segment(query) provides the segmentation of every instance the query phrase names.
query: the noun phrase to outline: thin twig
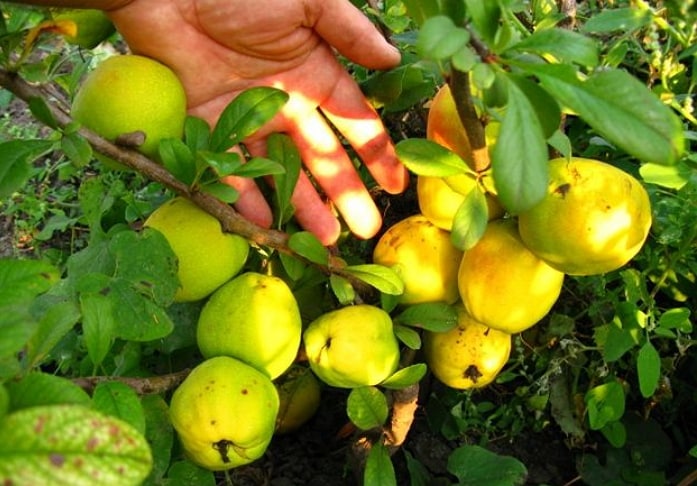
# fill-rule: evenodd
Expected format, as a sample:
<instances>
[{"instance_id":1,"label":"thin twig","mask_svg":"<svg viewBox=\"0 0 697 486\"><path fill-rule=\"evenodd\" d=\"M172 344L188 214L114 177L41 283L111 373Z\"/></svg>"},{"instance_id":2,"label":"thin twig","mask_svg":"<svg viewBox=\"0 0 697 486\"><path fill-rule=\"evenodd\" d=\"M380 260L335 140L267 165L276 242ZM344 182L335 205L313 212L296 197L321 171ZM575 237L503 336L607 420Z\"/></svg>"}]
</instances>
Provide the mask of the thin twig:
<instances>
[{"instance_id":1,"label":"thin twig","mask_svg":"<svg viewBox=\"0 0 697 486\"><path fill-rule=\"evenodd\" d=\"M73 379L72 381L89 393L93 392L98 384L111 382L119 382L128 385L139 395L157 394L166 392L175 388L187 377L191 370L188 368L178 372L168 374L149 377L121 377L101 376L81 377Z\"/></svg>"}]
</instances>

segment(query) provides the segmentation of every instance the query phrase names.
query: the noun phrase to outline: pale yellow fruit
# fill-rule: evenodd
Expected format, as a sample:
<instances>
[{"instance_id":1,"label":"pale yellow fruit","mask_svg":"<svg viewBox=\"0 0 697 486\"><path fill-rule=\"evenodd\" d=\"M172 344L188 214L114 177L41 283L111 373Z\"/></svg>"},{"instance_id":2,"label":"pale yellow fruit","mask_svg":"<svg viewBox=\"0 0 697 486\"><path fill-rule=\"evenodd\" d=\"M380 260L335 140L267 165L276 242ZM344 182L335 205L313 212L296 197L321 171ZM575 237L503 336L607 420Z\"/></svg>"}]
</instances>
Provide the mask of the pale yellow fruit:
<instances>
[{"instance_id":1,"label":"pale yellow fruit","mask_svg":"<svg viewBox=\"0 0 697 486\"><path fill-rule=\"evenodd\" d=\"M469 314L476 320L489 327L510 333L520 332L534 325L548 313L560 295L564 277L563 273L551 267L528 249L520 239L515 222L509 219L490 222L482 237L475 246L465 252L459 267L458 278L459 290L462 301Z\"/></svg>"},{"instance_id":2,"label":"pale yellow fruit","mask_svg":"<svg viewBox=\"0 0 697 486\"><path fill-rule=\"evenodd\" d=\"M539 204L519 215L519 231L524 242L534 253L559 270L571 275L588 275L605 273L622 267L638 253L647 238L652 222L650 202L647 192L639 181L619 168L596 160L580 158L550 160L549 166L550 178L546 197Z\"/></svg>"},{"instance_id":3,"label":"pale yellow fruit","mask_svg":"<svg viewBox=\"0 0 697 486\"><path fill-rule=\"evenodd\" d=\"M283 375L276 380L275 384L279 393L280 405L276 423L276 434L282 434L290 433L297 430L315 415L320 405L321 395L321 389L319 381L307 366L296 363Z\"/></svg>"},{"instance_id":4,"label":"pale yellow fruit","mask_svg":"<svg viewBox=\"0 0 697 486\"><path fill-rule=\"evenodd\" d=\"M272 381L264 374L249 365L230 357L216 357L204 361L194 368L173 394L170 406L170 420L188 457L200 466L213 471L226 470L252 462L264 454L273 436L279 405L278 393Z\"/></svg>"},{"instance_id":5,"label":"pale yellow fruit","mask_svg":"<svg viewBox=\"0 0 697 486\"><path fill-rule=\"evenodd\" d=\"M252 272L246 272L235 277L213 293L204 306L200 314L196 333L198 347L204 357L209 358L215 356L232 356L245 362L265 373L273 379L279 376L289 368L296 358L301 340L302 326L300 314L296 300L287 284L278 277Z\"/></svg>"},{"instance_id":6,"label":"pale yellow fruit","mask_svg":"<svg viewBox=\"0 0 697 486\"><path fill-rule=\"evenodd\" d=\"M469 190L465 192L456 192L443 178L418 175L417 180L417 198L421 214L438 227L451 232L454 218L469 191L478 190L475 179L463 175L464 180L469 181ZM493 195L485 194L489 220L493 220L503 216L504 210Z\"/></svg>"},{"instance_id":7,"label":"pale yellow fruit","mask_svg":"<svg viewBox=\"0 0 697 486\"><path fill-rule=\"evenodd\" d=\"M397 368L400 356L399 344L394 333L392 321L388 313L377 307L365 304L345 307L324 314L310 323L303 334L303 342L311 369L322 381L331 386L343 388L377 385L393 374Z\"/></svg>"},{"instance_id":8,"label":"pale yellow fruit","mask_svg":"<svg viewBox=\"0 0 697 486\"><path fill-rule=\"evenodd\" d=\"M187 199L177 197L158 207L145 221L144 226L156 229L164 235L178 259L178 275L180 286L175 296L175 301L179 302L196 301L204 298L238 273L244 267L249 251L249 243L241 236L223 232L221 225L217 219Z\"/></svg>"},{"instance_id":9,"label":"pale yellow fruit","mask_svg":"<svg viewBox=\"0 0 697 486\"><path fill-rule=\"evenodd\" d=\"M453 303L458 299L457 278L457 267L463 253L452 244L450 233L433 224L422 213L408 217L391 226L379 239L373 251L373 262L393 269L401 278L404 284L404 291L398 301L403 304L413 304L431 302L440 302Z\"/></svg>"},{"instance_id":10,"label":"pale yellow fruit","mask_svg":"<svg viewBox=\"0 0 697 486\"><path fill-rule=\"evenodd\" d=\"M182 138L186 112L186 97L184 89L178 78L170 68L150 58L137 55L114 55L103 61L89 73L80 86L73 101L71 113L74 119L112 142L120 135L140 131L145 134L145 140L137 149L152 158L159 159L158 147L161 140L167 138ZM125 167L119 164L113 167Z\"/></svg>"},{"instance_id":11,"label":"pale yellow fruit","mask_svg":"<svg viewBox=\"0 0 697 486\"><path fill-rule=\"evenodd\" d=\"M425 331L423 337L423 350L427 365L437 379L448 386L457 389L481 388L493 382L509 359L512 338L509 333L493 329L473 319L466 311L459 302L456 306L458 317L458 324L448 332L435 332Z\"/></svg>"}]
</instances>

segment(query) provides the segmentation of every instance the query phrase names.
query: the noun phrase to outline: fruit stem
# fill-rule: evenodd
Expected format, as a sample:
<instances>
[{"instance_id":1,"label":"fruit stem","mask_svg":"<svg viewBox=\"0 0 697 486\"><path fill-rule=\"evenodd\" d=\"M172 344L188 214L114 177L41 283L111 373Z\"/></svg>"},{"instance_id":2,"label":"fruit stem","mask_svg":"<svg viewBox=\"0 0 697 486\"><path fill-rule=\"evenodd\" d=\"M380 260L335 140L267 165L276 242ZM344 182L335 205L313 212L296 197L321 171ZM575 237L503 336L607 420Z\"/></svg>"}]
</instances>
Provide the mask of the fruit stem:
<instances>
[{"instance_id":1,"label":"fruit stem","mask_svg":"<svg viewBox=\"0 0 697 486\"><path fill-rule=\"evenodd\" d=\"M472 99L472 95L470 87L469 73L452 68L450 78L448 82L454 99L457 111L469 140L472 153L472 161L468 161L475 172L485 172L490 166L490 159L486 141L484 127L477 113Z\"/></svg>"}]
</instances>

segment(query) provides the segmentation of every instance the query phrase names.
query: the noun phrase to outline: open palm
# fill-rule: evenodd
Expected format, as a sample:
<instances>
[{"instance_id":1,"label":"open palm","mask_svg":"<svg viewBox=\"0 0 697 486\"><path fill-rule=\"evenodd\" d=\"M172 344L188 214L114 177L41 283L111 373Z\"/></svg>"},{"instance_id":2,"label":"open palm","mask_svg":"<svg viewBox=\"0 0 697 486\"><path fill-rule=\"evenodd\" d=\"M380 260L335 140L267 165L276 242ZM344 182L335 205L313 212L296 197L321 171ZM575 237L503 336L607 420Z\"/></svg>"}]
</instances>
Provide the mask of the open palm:
<instances>
[{"instance_id":1,"label":"open palm","mask_svg":"<svg viewBox=\"0 0 697 486\"><path fill-rule=\"evenodd\" d=\"M167 0L134 0L109 12L133 52L156 58L171 67L181 79L187 92L190 113L214 124L224 107L243 90L260 85L277 87L288 92L291 98L280 114L244 144L253 155L265 155L265 136L272 132L285 132L294 140L311 175L354 233L365 238L373 236L382 224L380 215L337 136L337 132L349 142L378 183L388 192L399 193L407 186L407 174L396 158L393 146L379 117L365 99L354 80L337 59L336 52L368 68L383 69L399 63L399 53L387 43L366 17L347 0ZM309 178L303 174L293 196L297 221L327 244L335 242L340 230L339 221L315 190ZM261 225L268 226L272 218L270 209L252 180L229 178L227 182L241 190L241 196L236 206L243 215Z\"/></svg>"}]
</instances>

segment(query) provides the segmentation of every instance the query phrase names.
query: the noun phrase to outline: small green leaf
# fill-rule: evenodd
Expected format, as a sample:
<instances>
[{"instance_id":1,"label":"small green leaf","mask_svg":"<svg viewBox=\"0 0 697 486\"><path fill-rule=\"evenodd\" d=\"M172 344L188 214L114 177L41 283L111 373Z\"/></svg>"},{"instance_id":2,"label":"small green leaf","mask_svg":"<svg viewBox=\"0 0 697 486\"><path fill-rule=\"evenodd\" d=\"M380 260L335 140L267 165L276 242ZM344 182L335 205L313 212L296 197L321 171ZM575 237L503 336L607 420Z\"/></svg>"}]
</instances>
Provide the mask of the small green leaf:
<instances>
[{"instance_id":1,"label":"small green leaf","mask_svg":"<svg viewBox=\"0 0 697 486\"><path fill-rule=\"evenodd\" d=\"M234 152L229 152L217 153L206 151L199 151L198 154L199 158L207 165L213 169L218 177L224 177L235 173L243 164L242 156L238 153Z\"/></svg>"},{"instance_id":2,"label":"small green leaf","mask_svg":"<svg viewBox=\"0 0 697 486\"><path fill-rule=\"evenodd\" d=\"M60 341L78 322L80 318L79 306L72 299L62 296L55 298L51 296L42 296L34 302L32 311L34 315L40 315L35 331L26 345L26 358L27 368L36 368Z\"/></svg>"},{"instance_id":3,"label":"small green leaf","mask_svg":"<svg viewBox=\"0 0 697 486\"><path fill-rule=\"evenodd\" d=\"M619 31L626 35L630 34L633 31L649 25L652 21L652 16L650 10L633 7L623 7L625 8L605 9L594 15L585 22L580 28L581 32L606 33L615 31Z\"/></svg>"},{"instance_id":4,"label":"small green leaf","mask_svg":"<svg viewBox=\"0 0 697 486\"><path fill-rule=\"evenodd\" d=\"M406 139L397 143L396 148L398 157L403 164L414 174L432 177L443 177L467 173L471 173L471 169L467 165L459 156L442 146L432 141L424 139Z\"/></svg>"},{"instance_id":5,"label":"small green leaf","mask_svg":"<svg viewBox=\"0 0 697 486\"><path fill-rule=\"evenodd\" d=\"M434 332L446 332L452 329L457 324L458 318L457 312L453 306L443 303L422 303L408 306L399 314L394 318L394 322L403 325L428 330Z\"/></svg>"},{"instance_id":6,"label":"small green leaf","mask_svg":"<svg viewBox=\"0 0 697 486\"><path fill-rule=\"evenodd\" d=\"M298 280L304 275L307 264L298 258L294 256L283 253L279 253L279 258L284 270L287 274L292 280Z\"/></svg>"},{"instance_id":7,"label":"small green leaf","mask_svg":"<svg viewBox=\"0 0 697 486\"><path fill-rule=\"evenodd\" d=\"M201 186L201 191L212 195L224 202L231 204L235 203L239 197L239 192L231 186L222 182L216 182L206 184Z\"/></svg>"},{"instance_id":8,"label":"small green leaf","mask_svg":"<svg viewBox=\"0 0 697 486\"><path fill-rule=\"evenodd\" d=\"M401 342L411 349L416 350L420 349L422 345L421 335L414 329L410 327L398 324L395 324L393 329L396 337Z\"/></svg>"},{"instance_id":9,"label":"small green leaf","mask_svg":"<svg viewBox=\"0 0 697 486\"><path fill-rule=\"evenodd\" d=\"M92 160L93 152L91 145L79 134L75 132L69 133L65 132L61 139L61 149L76 167L84 167Z\"/></svg>"},{"instance_id":10,"label":"small green leaf","mask_svg":"<svg viewBox=\"0 0 697 486\"><path fill-rule=\"evenodd\" d=\"M164 167L178 179L188 185L192 184L196 177L196 160L194 154L185 142L177 138L168 138L160 141L158 148L161 161Z\"/></svg>"},{"instance_id":11,"label":"small green leaf","mask_svg":"<svg viewBox=\"0 0 697 486\"><path fill-rule=\"evenodd\" d=\"M291 202L292 196L299 178L302 165L302 161L298 150L290 137L283 134L276 133L269 136L267 140L267 151L269 158L280 163L285 170L281 172L273 174L274 188L274 197L276 202L277 224L279 227L289 219L294 214L294 208Z\"/></svg>"},{"instance_id":12,"label":"small green leaf","mask_svg":"<svg viewBox=\"0 0 697 486\"><path fill-rule=\"evenodd\" d=\"M433 83L423 65L417 64L407 64L388 71L378 71L359 84L363 92L376 106L382 106L384 110L390 112L403 111L412 107L420 101L432 95Z\"/></svg>"},{"instance_id":13,"label":"small green leaf","mask_svg":"<svg viewBox=\"0 0 697 486\"><path fill-rule=\"evenodd\" d=\"M0 143L0 199L5 199L10 197L13 193L23 186L32 174L31 165L35 160L53 150L54 142L42 140L13 140Z\"/></svg>"},{"instance_id":14,"label":"small green leaf","mask_svg":"<svg viewBox=\"0 0 697 486\"><path fill-rule=\"evenodd\" d=\"M115 338L116 323L114 317L113 301L108 296L101 293L82 293L79 300L82 317L82 324L84 340L88 355L95 366L99 366L107 355L112 345Z\"/></svg>"},{"instance_id":15,"label":"small green leaf","mask_svg":"<svg viewBox=\"0 0 697 486\"><path fill-rule=\"evenodd\" d=\"M223 152L244 140L255 132L275 116L288 100L288 94L281 90L269 87L254 87L244 91L232 100L223 111L213 130L210 146L213 152Z\"/></svg>"},{"instance_id":16,"label":"small green leaf","mask_svg":"<svg viewBox=\"0 0 697 486\"><path fill-rule=\"evenodd\" d=\"M374 287L381 292L392 295L401 295L404 291L404 284L400 277L394 271L387 267L381 265L371 264L362 264L360 265L352 265L344 268L345 271Z\"/></svg>"},{"instance_id":17,"label":"small green leaf","mask_svg":"<svg viewBox=\"0 0 697 486\"><path fill-rule=\"evenodd\" d=\"M372 447L368 455L363 476L363 484L374 486L395 486L397 485L394 467L388 449L380 442L376 442Z\"/></svg>"},{"instance_id":18,"label":"small green leaf","mask_svg":"<svg viewBox=\"0 0 697 486\"><path fill-rule=\"evenodd\" d=\"M691 333L693 328L690 318L691 312L689 308L672 308L662 313L658 320L658 327L669 329L677 329L685 333Z\"/></svg>"},{"instance_id":19,"label":"small green leaf","mask_svg":"<svg viewBox=\"0 0 697 486\"><path fill-rule=\"evenodd\" d=\"M404 368L400 369L381 383L380 386L390 389L403 389L417 383L424 377L428 370L426 363L418 363Z\"/></svg>"},{"instance_id":20,"label":"small green leaf","mask_svg":"<svg viewBox=\"0 0 697 486\"><path fill-rule=\"evenodd\" d=\"M32 114L35 118L49 127L54 129L58 129L58 124L46 100L40 97L30 97L27 103Z\"/></svg>"},{"instance_id":21,"label":"small green leaf","mask_svg":"<svg viewBox=\"0 0 697 486\"><path fill-rule=\"evenodd\" d=\"M645 163L639 168L639 172L643 181L649 184L655 184L660 186L678 190L685 186L688 182L693 173L693 168L684 162L679 161L675 164L669 166L651 163Z\"/></svg>"},{"instance_id":22,"label":"small green leaf","mask_svg":"<svg viewBox=\"0 0 697 486\"><path fill-rule=\"evenodd\" d=\"M500 5L501 4L497 1L465 0L466 9L468 14L471 18L475 28L485 43L493 46L495 44L497 32L498 32L502 14Z\"/></svg>"},{"instance_id":23,"label":"small green leaf","mask_svg":"<svg viewBox=\"0 0 697 486\"><path fill-rule=\"evenodd\" d=\"M242 177L251 178L255 178L270 175L284 174L285 170L284 166L273 160L261 157L253 157L236 169L232 174Z\"/></svg>"},{"instance_id":24,"label":"small green leaf","mask_svg":"<svg viewBox=\"0 0 697 486\"><path fill-rule=\"evenodd\" d=\"M621 419L624 414L625 408L625 398L624 391L621 384L616 381L612 381L597 386L587 391L584 398L587 408L589 423L592 430L599 430L606 426L609 422L617 421Z\"/></svg>"},{"instance_id":25,"label":"small green leaf","mask_svg":"<svg viewBox=\"0 0 697 486\"><path fill-rule=\"evenodd\" d=\"M136 429L140 434L145 434L145 415L139 398L135 391L125 384L117 381L99 383L95 388L92 398L94 409L106 415L114 417L128 423Z\"/></svg>"},{"instance_id":26,"label":"small green leaf","mask_svg":"<svg viewBox=\"0 0 697 486\"><path fill-rule=\"evenodd\" d=\"M189 486L193 485L202 486L216 486L217 482L213 472L198 466L189 461L177 461L172 464L167 473L167 486Z\"/></svg>"},{"instance_id":27,"label":"small green leaf","mask_svg":"<svg viewBox=\"0 0 697 486\"><path fill-rule=\"evenodd\" d=\"M347 400L347 414L352 423L362 430L369 430L381 426L386 422L389 411L386 397L378 388L371 386L352 388Z\"/></svg>"},{"instance_id":28,"label":"small green leaf","mask_svg":"<svg viewBox=\"0 0 697 486\"><path fill-rule=\"evenodd\" d=\"M141 484L152 468L152 457L148 444L142 436L129 425L117 419L105 416L87 407L76 405L55 405L28 408L6 415L0 423L0 481L4 484L92 484L96 482L105 486L135 486Z\"/></svg>"},{"instance_id":29,"label":"small green leaf","mask_svg":"<svg viewBox=\"0 0 697 486\"><path fill-rule=\"evenodd\" d=\"M503 206L513 214L529 209L538 203L546 194L548 178L548 154L543 129L533 105L525 93L514 82L508 81L508 101L492 156L492 172L498 196Z\"/></svg>"},{"instance_id":30,"label":"small green leaf","mask_svg":"<svg viewBox=\"0 0 697 486\"><path fill-rule=\"evenodd\" d=\"M613 447L620 448L624 446L626 442L627 437L627 433L626 429L624 425L621 421L613 421L609 422L603 427L600 430L603 435Z\"/></svg>"},{"instance_id":31,"label":"small green leaf","mask_svg":"<svg viewBox=\"0 0 697 486\"><path fill-rule=\"evenodd\" d=\"M195 154L200 151L204 151L209 149L209 142L211 134L210 128L207 122L200 118L189 115L186 117L184 127L184 140L191 152Z\"/></svg>"},{"instance_id":32,"label":"small green leaf","mask_svg":"<svg viewBox=\"0 0 697 486\"><path fill-rule=\"evenodd\" d=\"M174 445L174 431L169 416L169 411L167 403L160 395L147 395L142 397L141 401L145 419L145 437L149 444L153 457L153 467L150 475L144 484L156 484L164 475L167 471L170 465L173 443ZM202 484L198 482L189 484Z\"/></svg>"},{"instance_id":33,"label":"small green leaf","mask_svg":"<svg viewBox=\"0 0 697 486\"><path fill-rule=\"evenodd\" d=\"M43 372L30 372L17 382L11 381L6 385L10 395L10 410L15 411L22 409L40 406L64 404L75 404L89 406L90 402L90 397L84 390L68 379Z\"/></svg>"},{"instance_id":34,"label":"small green leaf","mask_svg":"<svg viewBox=\"0 0 697 486\"><path fill-rule=\"evenodd\" d=\"M596 67L599 61L598 54L598 45L594 39L568 29L558 28L550 28L548 29L539 29L529 36L512 46L509 50L528 52L534 53L547 58L551 56L550 62L575 63L587 67Z\"/></svg>"},{"instance_id":35,"label":"small green leaf","mask_svg":"<svg viewBox=\"0 0 697 486\"><path fill-rule=\"evenodd\" d=\"M651 397L657 388L661 374L661 360L658 352L651 342L647 340L639 350L637 357L637 367L640 391L645 398Z\"/></svg>"},{"instance_id":36,"label":"small green leaf","mask_svg":"<svg viewBox=\"0 0 697 486\"><path fill-rule=\"evenodd\" d=\"M467 250L475 246L485 232L488 222L488 208L485 196L477 187L466 195L455 214L451 231L451 240L454 246L462 250Z\"/></svg>"},{"instance_id":37,"label":"small green leaf","mask_svg":"<svg viewBox=\"0 0 697 486\"><path fill-rule=\"evenodd\" d=\"M452 19L443 15L439 15L427 19L421 27L418 36L416 46L417 50L422 58L437 61L446 61L456 53L466 48L470 37L467 30L456 26Z\"/></svg>"},{"instance_id":38,"label":"small green leaf","mask_svg":"<svg viewBox=\"0 0 697 486\"><path fill-rule=\"evenodd\" d=\"M332 291L341 305L348 305L354 302L356 295L355 290L348 280L333 273L330 277L330 284Z\"/></svg>"},{"instance_id":39,"label":"small green leaf","mask_svg":"<svg viewBox=\"0 0 697 486\"><path fill-rule=\"evenodd\" d=\"M311 233L306 231L293 233L288 240L288 246L299 255L314 263L321 265L328 265L329 259L329 253L326 247Z\"/></svg>"},{"instance_id":40,"label":"small green leaf","mask_svg":"<svg viewBox=\"0 0 697 486\"><path fill-rule=\"evenodd\" d=\"M497 454L482 447L474 445L465 445L459 447L452 452L448 458L447 467L448 471L457 477L460 485L475 486L516 486L525 484L527 473L525 465L513 457Z\"/></svg>"}]
</instances>

